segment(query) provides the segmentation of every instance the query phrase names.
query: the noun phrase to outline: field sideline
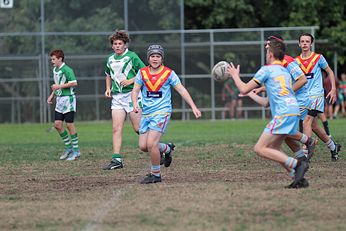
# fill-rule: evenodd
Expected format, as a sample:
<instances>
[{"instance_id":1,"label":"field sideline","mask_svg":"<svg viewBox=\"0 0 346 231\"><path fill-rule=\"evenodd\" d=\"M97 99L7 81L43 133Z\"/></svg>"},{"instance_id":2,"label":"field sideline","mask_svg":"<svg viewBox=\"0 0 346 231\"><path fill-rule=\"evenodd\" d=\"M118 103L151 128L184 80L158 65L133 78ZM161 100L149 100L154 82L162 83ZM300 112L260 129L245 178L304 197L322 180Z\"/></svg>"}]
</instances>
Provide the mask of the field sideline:
<instances>
[{"instance_id":1,"label":"field sideline","mask_svg":"<svg viewBox=\"0 0 346 231\"><path fill-rule=\"evenodd\" d=\"M343 145L339 162L331 162L329 150L320 141L306 177L310 183L310 188L295 190L283 188L292 182L282 168L275 163L258 158L252 149L267 121L262 120L230 121L193 121L189 122L171 121L163 141L174 142L177 146L171 167L162 169L162 183L151 185L142 185L138 183L146 173L149 167L149 157L137 148L138 138L127 121L123 138L124 169L104 172L101 167L110 160L112 147L111 122L76 122L82 156L78 161L70 162L58 160L63 144L55 130L51 130L51 124L0 124L0 230L180 230L346 230L346 176L345 127L346 119L329 120L331 131L334 139Z\"/></svg>"}]
</instances>

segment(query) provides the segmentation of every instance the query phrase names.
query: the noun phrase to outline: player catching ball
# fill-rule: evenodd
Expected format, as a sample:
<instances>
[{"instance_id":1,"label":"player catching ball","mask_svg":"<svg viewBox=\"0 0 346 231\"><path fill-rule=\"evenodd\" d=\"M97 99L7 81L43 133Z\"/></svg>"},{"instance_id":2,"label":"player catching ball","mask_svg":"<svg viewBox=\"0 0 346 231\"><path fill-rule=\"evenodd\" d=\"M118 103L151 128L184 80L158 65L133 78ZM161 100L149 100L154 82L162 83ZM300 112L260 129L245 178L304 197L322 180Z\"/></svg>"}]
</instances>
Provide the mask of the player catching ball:
<instances>
[{"instance_id":1,"label":"player catching ball","mask_svg":"<svg viewBox=\"0 0 346 231\"><path fill-rule=\"evenodd\" d=\"M299 159L290 157L280 150L281 145L288 135L292 135L296 133L299 122L299 107L291 85L291 77L287 70L281 64L284 57L284 43L274 40L266 51L266 60L268 65L260 68L252 79L248 83L244 83L240 78L240 66L235 67L232 62L228 69L228 71L234 80L236 85L242 94L246 94L257 87L260 84L264 84L266 88L270 104L272 119L266 127L256 144L254 150L259 156L279 163L287 169L295 169L295 177L293 182L287 187L294 188L304 187L303 186L302 181L306 181L304 176L309 166L306 157Z\"/></svg>"}]
</instances>

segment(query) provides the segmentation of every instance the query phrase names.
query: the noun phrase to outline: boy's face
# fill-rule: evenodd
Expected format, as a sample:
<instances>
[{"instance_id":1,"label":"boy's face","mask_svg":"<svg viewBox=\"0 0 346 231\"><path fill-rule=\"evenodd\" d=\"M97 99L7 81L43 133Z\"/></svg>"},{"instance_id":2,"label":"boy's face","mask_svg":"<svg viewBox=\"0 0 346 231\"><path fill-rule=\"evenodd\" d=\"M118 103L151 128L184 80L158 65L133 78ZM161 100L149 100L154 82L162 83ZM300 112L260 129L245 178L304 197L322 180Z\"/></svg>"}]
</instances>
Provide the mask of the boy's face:
<instances>
[{"instance_id":1,"label":"boy's face","mask_svg":"<svg viewBox=\"0 0 346 231\"><path fill-rule=\"evenodd\" d=\"M303 52L305 51L309 51L311 48L312 44L311 37L309 36L301 36L300 40L299 41L299 45Z\"/></svg>"},{"instance_id":2,"label":"boy's face","mask_svg":"<svg viewBox=\"0 0 346 231\"><path fill-rule=\"evenodd\" d=\"M52 63L54 67L59 67L62 63L62 58L58 58L54 55L52 56L51 57L51 63Z\"/></svg>"},{"instance_id":3,"label":"boy's face","mask_svg":"<svg viewBox=\"0 0 346 231\"><path fill-rule=\"evenodd\" d=\"M149 56L149 65L153 68L157 68L161 66L162 64L162 56L158 54L153 54Z\"/></svg>"},{"instance_id":4,"label":"boy's face","mask_svg":"<svg viewBox=\"0 0 346 231\"><path fill-rule=\"evenodd\" d=\"M117 55L119 55L123 54L125 50L127 47L125 43L123 42L125 41L119 40L113 40L112 47L112 48Z\"/></svg>"}]
</instances>

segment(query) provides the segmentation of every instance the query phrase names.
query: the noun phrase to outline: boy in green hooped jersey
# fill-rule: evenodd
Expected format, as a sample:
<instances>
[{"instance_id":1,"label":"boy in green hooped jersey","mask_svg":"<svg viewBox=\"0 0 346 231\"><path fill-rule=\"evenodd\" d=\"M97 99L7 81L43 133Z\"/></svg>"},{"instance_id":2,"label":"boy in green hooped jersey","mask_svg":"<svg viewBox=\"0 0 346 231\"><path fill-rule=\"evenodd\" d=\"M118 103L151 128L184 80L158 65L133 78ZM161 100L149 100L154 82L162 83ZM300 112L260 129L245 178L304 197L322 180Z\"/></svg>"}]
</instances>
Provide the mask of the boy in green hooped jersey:
<instances>
[{"instance_id":1,"label":"boy in green hooped jersey","mask_svg":"<svg viewBox=\"0 0 346 231\"><path fill-rule=\"evenodd\" d=\"M64 63L64 54L62 50L54 50L50 53L51 61L54 67L53 72L54 83L55 84L51 85L52 92L47 100L48 105L53 103L54 96L56 96L55 118L54 125L65 145L65 149L61 156L60 155L60 160L65 160L65 159L70 161L75 160L80 156L80 152L78 144L78 138L75 126L74 125L74 118L76 110L76 99L74 89L77 85L77 81L74 73L72 69ZM63 121L65 121L70 137L67 132L63 125Z\"/></svg>"},{"instance_id":2,"label":"boy in green hooped jersey","mask_svg":"<svg viewBox=\"0 0 346 231\"><path fill-rule=\"evenodd\" d=\"M135 77L140 68L146 67L145 65L137 55L137 54L127 49L130 39L128 33L122 30L116 30L109 38L110 43L114 53L108 56L105 67L106 81L106 86L105 97L111 98L112 125L113 129L113 153L111 161L102 169L109 170L123 168L122 154L120 153L122 141L122 131L124 123L128 114L134 130L137 134L138 133L141 116L141 111L138 113L133 112L133 105L131 99L131 92L133 88ZM141 103L140 95L138 99Z\"/></svg>"}]
</instances>

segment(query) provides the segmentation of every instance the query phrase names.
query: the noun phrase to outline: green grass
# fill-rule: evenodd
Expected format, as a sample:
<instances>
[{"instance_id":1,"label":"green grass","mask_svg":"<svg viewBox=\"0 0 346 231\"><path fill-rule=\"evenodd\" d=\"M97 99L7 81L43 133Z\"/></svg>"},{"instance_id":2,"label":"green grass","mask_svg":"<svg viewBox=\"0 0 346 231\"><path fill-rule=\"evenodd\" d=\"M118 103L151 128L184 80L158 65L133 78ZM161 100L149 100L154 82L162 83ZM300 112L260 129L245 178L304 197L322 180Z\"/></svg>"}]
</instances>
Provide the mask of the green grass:
<instances>
[{"instance_id":1,"label":"green grass","mask_svg":"<svg viewBox=\"0 0 346 231\"><path fill-rule=\"evenodd\" d=\"M62 142L56 131L49 132L50 124L0 124L0 133L0 230L244 230L293 230L298 228L308 230L345 230L346 196L345 192L346 180L344 151L341 152L341 159L337 162L331 162L329 152L323 143L319 142L311 167L307 174L311 187L301 190L288 190L283 187L291 182L284 170L275 163L257 157L252 149L266 124L264 120L249 120L245 121L171 121L162 141L166 142L173 141L177 146L171 168L162 168L163 182L155 185L138 185L150 165L149 157L137 148L138 138L127 121L123 135L124 168L116 171L103 171L101 167L110 160L112 147L111 122L100 122L76 123L82 156L78 161L70 162L57 160L63 149ZM345 138L345 119L329 120L333 137L343 145ZM289 153L285 145L283 149Z\"/></svg>"}]
</instances>

